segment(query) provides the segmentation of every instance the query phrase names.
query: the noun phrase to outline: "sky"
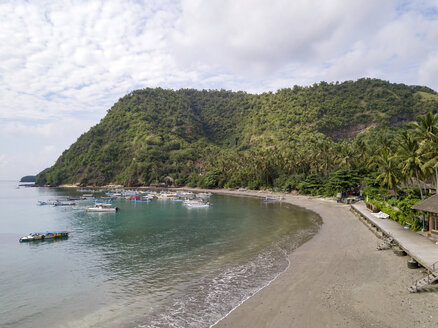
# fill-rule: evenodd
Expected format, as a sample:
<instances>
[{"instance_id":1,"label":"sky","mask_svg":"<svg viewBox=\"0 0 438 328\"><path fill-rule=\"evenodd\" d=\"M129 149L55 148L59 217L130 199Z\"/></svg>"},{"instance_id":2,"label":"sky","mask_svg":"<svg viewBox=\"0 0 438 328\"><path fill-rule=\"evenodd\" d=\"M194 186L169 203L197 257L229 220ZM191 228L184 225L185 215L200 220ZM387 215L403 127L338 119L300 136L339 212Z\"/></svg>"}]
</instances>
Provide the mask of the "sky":
<instances>
[{"instance_id":1,"label":"sky","mask_svg":"<svg viewBox=\"0 0 438 328\"><path fill-rule=\"evenodd\" d=\"M50 166L80 135L99 122L118 99L133 90L149 87L241 90L257 93L300 85L304 86L323 81L331 82L370 77L411 85L425 85L438 91L438 0L399 1L395 0L198 0L99 1L21 0L8 1L0 0L0 180L14 180L26 175L33 175Z\"/></svg>"}]
</instances>

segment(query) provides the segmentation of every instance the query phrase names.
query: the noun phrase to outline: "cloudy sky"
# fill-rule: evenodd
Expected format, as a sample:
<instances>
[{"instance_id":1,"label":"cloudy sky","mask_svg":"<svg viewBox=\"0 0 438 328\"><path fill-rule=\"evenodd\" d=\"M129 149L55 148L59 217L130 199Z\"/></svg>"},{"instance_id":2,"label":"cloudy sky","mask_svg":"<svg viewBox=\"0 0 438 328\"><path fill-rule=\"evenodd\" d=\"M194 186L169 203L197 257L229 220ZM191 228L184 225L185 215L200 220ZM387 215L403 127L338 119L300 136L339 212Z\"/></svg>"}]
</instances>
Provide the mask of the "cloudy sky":
<instances>
[{"instance_id":1,"label":"cloudy sky","mask_svg":"<svg viewBox=\"0 0 438 328\"><path fill-rule=\"evenodd\" d=\"M48 166L85 131L98 122L118 99L132 90L149 87L245 90L249 92L260 92L298 85L309 85L316 82L354 80L361 77L373 77L400 83L426 85L438 91L438 0L399 1L389 0L212 0L83 1L0 0L0 179L17 179L24 175L37 173Z\"/></svg>"}]
</instances>

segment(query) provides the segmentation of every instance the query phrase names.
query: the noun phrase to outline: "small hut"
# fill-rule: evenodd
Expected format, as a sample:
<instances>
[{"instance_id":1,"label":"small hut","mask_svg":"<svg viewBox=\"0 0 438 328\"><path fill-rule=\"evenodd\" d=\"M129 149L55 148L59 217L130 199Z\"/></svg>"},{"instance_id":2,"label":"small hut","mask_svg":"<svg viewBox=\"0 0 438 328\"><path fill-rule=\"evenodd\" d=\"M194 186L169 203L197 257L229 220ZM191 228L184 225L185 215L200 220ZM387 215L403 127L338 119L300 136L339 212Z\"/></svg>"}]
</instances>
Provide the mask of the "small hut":
<instances>
[{"instance_id":1,"label":"small hut","mask_svg":"<svg viewBox=\"0 0 438 328\"><path fill-rule=\"evenodd\" d=\"M438 195L435 195L431 197L413 206L412 205L412 209L424 212L426 216L427 218L428 216L429 227L429 231L427 232L431 233L438 234Z\"/></svg>"}]
</instances>

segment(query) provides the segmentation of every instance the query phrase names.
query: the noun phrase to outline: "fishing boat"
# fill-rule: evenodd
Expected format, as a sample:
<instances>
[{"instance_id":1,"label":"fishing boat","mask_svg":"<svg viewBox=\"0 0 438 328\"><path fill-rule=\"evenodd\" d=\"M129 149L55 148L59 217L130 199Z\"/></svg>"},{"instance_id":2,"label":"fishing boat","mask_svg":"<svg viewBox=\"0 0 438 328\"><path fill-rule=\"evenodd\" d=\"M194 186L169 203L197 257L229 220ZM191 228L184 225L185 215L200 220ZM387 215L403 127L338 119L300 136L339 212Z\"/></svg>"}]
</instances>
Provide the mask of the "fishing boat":
<instances>
[{"instance_id":1,"label":"fishing boat","mask_svg":"<svg viewBox=\"0 0 438 328\"><path fill-rule=\"evenodd\" d=\"M90 193L86 194L83 194L82 197L87 198L93 198L94 197L93 194L88 194Z\"/></svg>"},{"instance_id":2,"label":"fishing boat","mask_svg":"<svg viewBox=\"0 0 438 328\"><path fill-rule=\"evenodd\" d=\"M270 197L263 197L260 199L264 202L282 201L285 200L285 199L286 198L281 196L276 198Z\"/></svg>"},{"instance_id":3,"label":"fishing boat","mask_svg":"<svg viewBox=\"0 0 438 328\"><path fill-rule=\"evenodd\" d=\"M53 205L58 201L54 201L48 200L50 201L38 201L38 205Z\"/></svg>"},{"instance_id":4,"label":"fishing boat","mask_svg":"<svg viewBox=\"0 0 438 328\"><path fill-rule=\"evenodd\" d=\"M53 206L73 206L77 204L75 202L67 201L58 201L54 202Z\"/></svg>"},{"instance_id":5,"label":"fishing boat","mask_svg":"<svg viewBox=\"0 0 438 328\"><path fill-rule=\"evenodd\" d=\"M110 197L122 197L122 193L118 192L114 192L108 191L110 192L106 192L106 195Z\"/></svg>"},{"instance_id":6,"label":"fishing boat","mask_svg":"<svg viewBox=\"0 0 438 328\"><path fill-rule=\"evenodd\" d=\"M182 197L191 198L194 196L193 192L182 191L178 191L177 194Z\"/></svg>"},{"instance_id":7,"label":"fishing boat","mask_svg":"<svg viewBox=\"0 0 438 328\"><path fill-rule=\"evenodd\" d=\"M40 232L30 233L30 234L19 239L20 242L34 241L37 240L47 240L63 238L67 238L69 234L69 231L55 231L53 232Z\"/></svg>"},{"instance_id":8,"label":"fishing boat","mask_svg":"<svg viewBox=\"0 0 438 328\"><path fill-rule=\"evenodd\" d=\"M110 207L112 206L112 201L107 201L97 200L94 202L95 206Z\"/></svg>"},{"instance_id":9,"label":"fishing boat","mask_svg":"<svg viewBox=\"0 0 438 328\"><path fill-rule=\"evenodd\" d=\"M157 199L162 200L169 200L173 198L178 198L178 194L175 192L161 192L161 193L157 195Z\"/></svg>"},{"instance_id":10,"label":"fishing boat","mask_svg":"<svg viewBox=\"0 0 438 328\"><path fill-rule=\"evenodd\" d=\"M97 206L87 208L87 211L90 212L116 212L120 209L117 207L106 207L99 205L95 205Z\"/></svg>"},{"instance_id":11,"label":"fishing boat","mask_svg":"<svg viewBox=\"0 0 438 328\"><path fill-rule=\"evenodd\" d=\"M207 208L211 207L211 203L209 202L204 202L200 200L186 200L185 202L184 200L184 205L189 208Z\"/></svg>"},{"instance_id":12,"label":"fishing boat","mask_svg":"<svg viewBox=\"0 0 438 328\"><path fill-rule=\"evenodd\" d=\"M212 194L210 192L206 193L202 192L204 193L200 193L196 194L196 197L201 198L207 198L211 196Z\"/></svg>"},{"instance_id":13,"label":"fishing boat","mask_svg":"<svg viewBox=\"0 0 438 328\"><path fill-rule=\"evenodd\" d=\"M151 202L151 200L147 198L142 198L138 199L131 199L132 204L133 203L142 202Z\"/></svg>"},{"instance_id":14,"label":"fishing boat","mask_svg":"<svg viewBox=\"0 0 438 328\"><path fill-rule=\"evenodd\" d=\"M131 195L126 197L127 199L132 201L135 200L133 201L137 200L141 200L142 199L142 195L140 194L134 194L136 195Z\"/></svg>"}]
</instances>

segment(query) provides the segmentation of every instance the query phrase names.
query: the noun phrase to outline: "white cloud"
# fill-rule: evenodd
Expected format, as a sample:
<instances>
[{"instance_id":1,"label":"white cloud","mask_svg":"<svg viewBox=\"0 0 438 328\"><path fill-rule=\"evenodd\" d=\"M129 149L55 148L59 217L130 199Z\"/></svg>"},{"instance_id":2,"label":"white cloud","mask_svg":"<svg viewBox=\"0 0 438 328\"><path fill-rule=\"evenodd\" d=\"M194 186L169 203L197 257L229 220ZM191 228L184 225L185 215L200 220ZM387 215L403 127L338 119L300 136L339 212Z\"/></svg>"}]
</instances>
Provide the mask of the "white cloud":
<instances>
[{"instance_id":1,"label":"white cloud","mask_svg":"<svg viewBox=\"0 0 438 328\"><path fill-rule=\"evenodd\" d=\"M178 21L171 39L171 46L180 67L188 67L203 72L209 71L219 75L225 73L239 78L241 88L248 90L260 89L257 85L265 86L286 87L299 83L310 84L323 80L330 81L374 77L412 84L428 83L433 88L438 89L438 80L421 72L423 66L434 61L428 56L438 50L438 2L419 2L363 0L304 1L222 0L203 1L182 0L183 14Z\"/></svg>"},{"instance_id":2,"label":"white cloud","mask_svg":"<svg viewBox=\"0 0 438 328\"><path fill-rule=\"evenodd\" d=\"M165 80L166 73L171 71L173 66L172 60L166 52L166 41L165 36L171 27L176 13L172 6L166 6L171 10L163 11L160 6L167 3L123 1L105 2L101 1L81 2L31 2L13 2L0 4L0 59L1 97L7 100L2 102L0 117L8 118L28 116L35 118L62 117L67 113L87 109L98 110L103 115L105 110L119 97L131 89L147 86L150 80L160 83Z\"/></svg>"},{"instance_id":3,"label":"white cloud","mask_svg":"<svg viewBox=\"0 0 438 328\"><path fill-rule=\"evenodd\" d=\"M8 162L5 154L0 154L0 169L2 169L7 166Z\"/></svg>"},{"instance_id":4,"label":"white cloud","mask_svg":"<svg viewBox=\"0 0 438 328\"><path fill-rule=\"evenodd\" d=\"M346 46L354 40L377 30L385 23L394 0L382 2L377 0L357 1L340 0L326 1L282 1L244 0L240 1L226 0L213 0L209 1L185 0L183 4L183 14L178 22L177 29L173 37L173 44L182 64L191 64L206 63L211 67L219 68L248 75L265 76L281 68L286 64L301 62L308 65L312 65L343 52ZM372 25L369 21L372 14Z\"/></svg>"},{"instance_id":5,"label":"white cloud","mask_svg":"<svg viewBox=\"0 0 438 328\"><path fill-rule=\"evenodd\" d=\"M83 132L98 121L112 104L129 91L146 87L183 88L219 88L257 92L317 82L373 77L410 84L425 84L438 90L438 1L370 0L293 0L208 0L152 0L75 1L23 0L0 2L0 148L3 154L3 175L21 172L20 163L28 162L29 155L38 168L51 165L58 155ZM11 144L20 147L22 154L17 156Z\"/></svg>"}]
</instances>

